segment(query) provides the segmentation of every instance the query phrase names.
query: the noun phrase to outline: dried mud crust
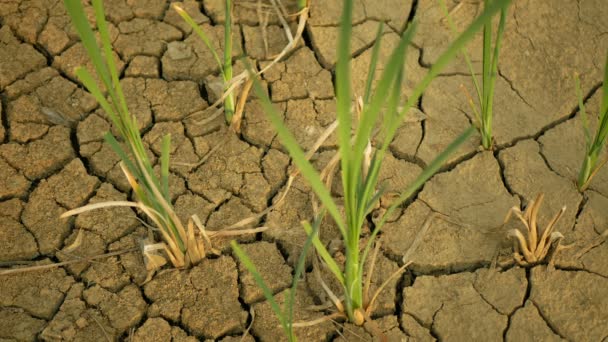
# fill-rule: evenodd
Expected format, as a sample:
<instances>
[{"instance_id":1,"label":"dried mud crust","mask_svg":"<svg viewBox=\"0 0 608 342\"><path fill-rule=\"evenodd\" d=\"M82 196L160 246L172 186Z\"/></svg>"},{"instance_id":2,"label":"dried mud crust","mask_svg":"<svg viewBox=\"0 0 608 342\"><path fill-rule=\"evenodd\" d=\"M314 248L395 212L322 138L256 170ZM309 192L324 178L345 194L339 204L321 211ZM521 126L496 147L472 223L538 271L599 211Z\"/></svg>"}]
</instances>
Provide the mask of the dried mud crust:
<instances>
[{"instance_id":1,"label":"dried mud crust","mask_svg":"<svg viewBox=\"0 0 608 342\"><path fill-rule=\"evenodd\" d=\"M389 220L379 238L382 244L371 286L372 292L406 261L413 261L407 274L389 282L372 313L374 322L363 327L327 322L295 330L301 341L380 340L374 332L382 332L392 341L411 340L603 340L607 335L608 243L601 239L608 227L608 168L600 171L583 194L575 186L584 147L584 135L571 75L579 71L588 113L598 112L604 53L608 45L605 7L600 0L576 1L560 0L547 4L521 0L509 10L496 87L493 152L480 152L478 135L466 142L440 171ZM188 270L164 270L149 281L138 246L149 233L138 212L123 207L99 210L60 220L62 212L87 204L132 198L116 155L103 140L103 133L114 130L108 118L75 77L74 68L79 65L92 69L61 0L9 0L0 2L0 266L37 266L112 252L124 253L92 262L76 262L60 268L0 276L0 339L21 341L94 340L175 341L238 341L251 323L245 342L286 340L271 307L251 277L223 240L216 243L222 253ZM136 115L148 155L159 173L160 138L171 133L170 195L181 220L196 214L210 231L262 212L279 200L293 167L255 95L247 98L241 135L226 130L223 117L205 121L214 112L207 107L218 97L218 68L207 48L169 5L163 0L104 0L121 81L131 112ZM334 79L341 1L313 1L303 41L263 76L264 86L299 143L307 150L335 119ZM389 186L382 207L474 120L460 85L475 93L462 59L457 60L426 90L418 106L411 109L391 145L379 178ZM379 75L408 20L418 19L418 31L407 53L404 92L406 97L452 39L436 1L355 0L353 13L352 82L354 95L362 95L378 22L385 22L378 67ZM250 225L265 225L269 229L258 235L237 237L281 305L289 294L294 268L306 236L299 222L312 217L311 188L302 178L296 178L282 205ZM538 221L543 226L564 205L567 209L557 227L568 247L554 258L555 268L491 267L497 255L503 260L511 254L505 232L519 223L502 224L508 208L524 206L540 192L546 193ZM287 44L281 23L267 1L241 0L234 4L234 60L246 55L260 69ZM209 34L213 45L223 50L223 0L177 1ZM328 301L313 273L309 255L305 279L298 283L295 321L311 321L328 313L309 309ZM447 1L460 30L482 9L477 3ZM341 257L338 229L327 219L320 234L334 256ZM321 169L336 152L337 138L332 134L311 161ZM481 34L469 46L475 70L480 69ZM416 249L409 250L430 216L434 217ZM321 272L334 292L342 292L328 272ZM343 192L337 180L331 192L339 199ZM296 13L295 2L286 1L287 12ZM201 164L202 158L219 144L219 149Z\"/></svg>"}]
</instances>

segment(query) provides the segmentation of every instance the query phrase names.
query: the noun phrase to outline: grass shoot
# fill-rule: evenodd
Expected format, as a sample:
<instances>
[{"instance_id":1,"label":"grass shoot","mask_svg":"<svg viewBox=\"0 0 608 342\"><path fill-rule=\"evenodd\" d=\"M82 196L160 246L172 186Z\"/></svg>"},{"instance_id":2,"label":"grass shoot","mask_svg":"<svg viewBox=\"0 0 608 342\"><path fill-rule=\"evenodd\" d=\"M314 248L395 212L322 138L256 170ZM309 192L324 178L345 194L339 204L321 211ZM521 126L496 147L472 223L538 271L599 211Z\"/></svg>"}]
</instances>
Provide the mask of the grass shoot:
<instances>
[{"instance_id":1,"label":"grass shoot","mask_svg":"<svg viewBox=\"0 0 608 342\"><path fill-rule=\"evenodd\" d=\"M339 158L344 199L344 214L342 214L318 172L314 168L270 101L258 81L254 78L254 87L257 95L262 101L264 109L277 132L280 139L304 177L308 181L323 207L322 213L327 212L335 222L342 236L345 246L345 262L342 269L326 249L309 223L302 224L321 259L342 286L344 299L335 303L341 316L360 326L368 319L374 304L366 290L363 266L374 243L375 237L392 212L418 189L441 167L448 157L462 143L473 134L475 128L470 128L447 147L391 205L375 228L365 246L360 246L361 232L371 212L376 206L382 193L378 188L378 177L383 158L401 122L408 111L418 100L428 85L474 35L476 31L491 21L492 16L506 7L510 0L492 1L483 12L451 45L440 57L405 102L401 98L401 87L405 72L403 62L416 27L415 21L407 28L385 66L374 92L368 86L367 103L363 104L357 125L353 125L351 109L350 58L350 42L352 34L352 18L353 0L345 0L342 14L338 44L338 61L336 67L336 89L338 126ZM371 143L375 126L380 126L385 138L381 145L372 152ZM376 69L376 65L370 65L370 74ZM315 222L321 222L322 215L315 217Z\"/></svg>"},{"instance_id":2,"label":"grass shoot","mask_svg":"<svg viewBox=\"0 0 608 342\"><path fill-rule=\"evenodd\" d=\"M240 247L237 242L231 240L231 247L238 258L252 275L257 285L261 288L266 299L269 303L273 311L277 317L284 332L290 342L298 341L293 329L295 295L300 278L304 271L307 253L312 243L312 238L318 231L321 222L318 220L313 223L312 229L314 234L309 235L304 245L296 266L292 281L292 285L289 291L289 295L282 309L274 298L273 294L254 264Z\"/></svg>"},{"instance_id":3,"label":"grass shoot","mask_svg":"<svg viewBox=\"0 0 608 342\"><path fill-rule=\"evenodd\" d=\"M211 41L207 35L184 9L177 5L172 5L176 11L193 30L211 52L219 68L223 81L224 85L223 89L225 93L224 102L224 111L225 119L228 124L233 124L233 118L235 111L235 96L234 91L229 89L233 76L232 53L232 0L225 0L224 41L224 48L223 59L220 58Z\"/></svg>"},{"instance_id":4,"label":"grass shoot","mask_svg":"<svg viewBox=\"0 0 608 342\"><path fill-rule=\"evenodd\" d=\"M471 108L474 114L474 121L481 136L482 146L487 150L491 150L493 147L492 124L493 120L493 103L496 79L498 75L498 58L505 26L507 8L502 8L500 15L500 19L497 30L494 45L492 47L492 22L490 21L485 24L483 30L482 69L481 87L475 72L470 58L465 48L462 49L462 53L472 78L478 101L480 105L478 108L475 104L473 100L465 89L466 95ZM450 30L454 33L457 31L446 5L443 0L440 3L445 14ZM484 7L490 6L495 0L484 0Z\"/></svg>"},{"instance_id":5,"label":"grass shoot","mask_svg":"<svg viewBox=\"0 0 608 342\"><path fill-rule=\"evenodd\" d=\"M595 136L592 138L581 90L580 81L578 75L575 75L575 80L576 90L585 136L585 155L579 175L577 184L580 191L584 191L588 187L590 182L600 169L608 160L608 159L600 160L604 148L608 137L608 53L607 55L604 70L604 78L602 88L602 93L600 109L598 117L598 127Z\"/></svg>"}]
</instances>

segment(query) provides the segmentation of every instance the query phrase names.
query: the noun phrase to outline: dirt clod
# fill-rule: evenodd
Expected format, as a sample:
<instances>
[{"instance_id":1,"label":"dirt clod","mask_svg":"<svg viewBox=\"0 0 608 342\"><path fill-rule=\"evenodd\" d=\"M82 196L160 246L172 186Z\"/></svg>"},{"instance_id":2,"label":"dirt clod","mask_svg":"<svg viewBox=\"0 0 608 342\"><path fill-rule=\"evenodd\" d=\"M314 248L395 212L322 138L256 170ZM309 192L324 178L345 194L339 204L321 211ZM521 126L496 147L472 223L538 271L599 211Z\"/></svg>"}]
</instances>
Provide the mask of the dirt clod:
<instances>
[{"instance_id":1,"label":"dirt clod","mask_svg":"<svg viewBox=\"0 0 608 342\"><path fill-rule=\"evenodd\" d=\"M417 278L412 286L404 289L403 296L404 300L403 313L410 315L427 328L434 332L439 339L457 340L470 338L482 340L501 340L508 323L507 317L498 310L504 304L500 304L501 297L506 293L522 302L526 291L526 286L520 286L512 287L512 284L502 282L500 278L518 278L517 283L526 283L524 271L520 269L515 269L502 273L491 271L487 271L472 273L461 273L436 277L426 276L421 276ZM511 303L502 309L514 308ZM485 285L479 284L486 281L491 283ZM481 286L487 290L478 291ZM478 329L481 324L485 329ZM493 293L487 293L490 288Z\"/></svg>"},{"instance_id":2,"label":"dirt clod","mask_svg":"<svg viewBox=\"0 0 608 342\"><path fill-rule=\"evenodd\" d=\"M244 332L247 314L241 307L238 298L237 267L232 258L223 256L218 259L209 259L188 271L170 270L157 276L145 286L145 295L152 302L148 311L148 317L162 317L172 322L179 321L191 332L199 337L216 338L229 334Z\"/></svg>"},{"instance_id":3,"label":"dirt clod","mask_svg":"<svg viewBox=\"0 0 608 342\"><path fill-rule=\"evenodd\" d=\"M10 275L2 275L3 280L0 284L0 306L20 308L33 317L49 320L51 319L63 301L74 280L71 276L68 276L64 270L60 268L55 268L43 271L18 273ZM48 264L50 260L46 260L35 263L34 265L41 265Z\"/></svg>"},{"instance_id":4,"label":"dirt clod","mask_svg":"<svg viewBox=\"0 0 608 342\"><path fill-rule=\"evenodd\" d=\"M537 341L566 341L552 331L542 317L533 302L529 300L527 300L524 307L515 312L511 319L511 323L506 334L506 341L520 341L523 339L529 339Z\"/></svg>"},{"instance_id":5,"label":"dirt clod","mask_svg":"<svg viewBox=\"0 0 608 342\"><path fill-rule=\"evenodd\" d=\"M531 273L531 279L532 289L530 295L530 299L535 305L541 315L550 327L562 337L569 340L578 340L583 339L600 340L607 336L608 327L602 323L608 319L608 313L605 309L608 305L608 298L599 290L608 288L608 279L588 272L574 272L554 270L549 270L545 267L535 267ZM569 310L562 310L565 306Z\"/></svg>"},{"instance_id":6,"label":"dirt clod","mask_svg":"<svg viewBox=\"0 0 608 342\"><path fill-rule=\"evenodd\" d=\"M0 90L2 90L8 85L30 72L45 65L46 61L45 57L34 49L31 45L20 43L18 39L14 36L9 26L3 26L0 30Z\"/></svg>"}]
</instances>

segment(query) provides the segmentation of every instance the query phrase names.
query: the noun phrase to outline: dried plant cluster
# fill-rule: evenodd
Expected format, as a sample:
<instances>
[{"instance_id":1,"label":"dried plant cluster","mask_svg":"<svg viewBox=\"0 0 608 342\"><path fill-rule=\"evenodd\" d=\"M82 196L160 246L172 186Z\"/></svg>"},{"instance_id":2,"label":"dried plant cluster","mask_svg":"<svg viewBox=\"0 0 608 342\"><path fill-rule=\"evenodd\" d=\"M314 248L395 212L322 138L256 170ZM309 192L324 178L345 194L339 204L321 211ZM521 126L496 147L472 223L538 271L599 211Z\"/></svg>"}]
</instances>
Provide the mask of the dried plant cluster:
<instances>
[{"instance_id":1,"label":"dried plant cluster","mask_svg":"<svg viewBox=\"0 0 608 342\"><path fill-rule=\"evenodd\" d=\"M553 257L562 249L566 248L560 244L564 236L559 232L555 231L556 224L559 220L567 208L563 206L548 223L544 229L538 225L538 213L545 195L541 193L527 205L526 209L522 212L519 207L512 207L505 218L505 224L513 214L523 223L523 227L509 230L508 235L513 241L513 257L518 264L524 266L530 266L545 262L551 262Z\"/></svg>"}]
</instances>

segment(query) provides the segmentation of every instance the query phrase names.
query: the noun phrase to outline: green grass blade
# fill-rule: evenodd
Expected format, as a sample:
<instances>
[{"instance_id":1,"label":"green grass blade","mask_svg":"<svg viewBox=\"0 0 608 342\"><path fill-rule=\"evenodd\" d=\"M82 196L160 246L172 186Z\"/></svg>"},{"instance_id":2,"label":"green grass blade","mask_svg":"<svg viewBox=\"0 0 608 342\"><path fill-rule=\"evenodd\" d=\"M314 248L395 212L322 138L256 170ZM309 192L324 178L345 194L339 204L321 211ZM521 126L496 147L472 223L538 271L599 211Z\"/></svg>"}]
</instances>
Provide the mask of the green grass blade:
<instances>
[{"instance_id":1,"label":"green grass blade","mask_svg":"<svg viewBox=\"0 0 608 342\"><path fill-rule=\"evenodd\" d=\"M169 194L169 159L171 138L170 134L165 134L167 135L163 136L161 150L161 158L160 162L161 168L161 191L163 195L167 201L171 201Z\"/></svg>"},{"instance_id":2,"label":"green grass blade","mask_svg":"<svg viewBox=\"0 0 608 342\"><path fill-rule=\"evenodd\" d=\"M123 133L124 129L120 123L120 119L117 115L114 108L106 99L99 88L92 76L87 70L82 67L76 67L75 74L77 77L94 97L101 106L104 111L105 111L112 122L121 133Z\"/></svg>"},{"instance_id":3,"label":"green grass blade","mask_svg":"<svg viewBox=\"0 0 608 342\"><path fill-rule=\"evenodd\" d=\"M103 4L101 0L93 0L92 3L96 19L98 29L101 39L103 50L105 55L107 68L110 74L111 80L113 87L107 87L113 101L117 101L116 104L121 106L123 115L127 115L128 111L125 99L120 85L118 72L115 61L114 61L111 41L103 7Z\"/></svg>"},{"instance_id":4,"label":"green grass blade","mask_svg":"<svg viewBox=\"0 0 608 342\"><path fill-rule=\"evenodd\" d=\"M380 232L383 226L394 211L398 207L424 185L424 183L434 175L444 164L452 153L456 151L465 141L471 137L476 130L475 127L470 127L459 136L428 165L422 172L401 194L391 205L387 210L383 216L368 240L360 262L360 267L365 264L366 259L377 234Z\"/></svg>"},{"instance_id":5,"label":"green grass blade","mask_svg":"<svg viewBox=\"0 0 608 342\"><path fill-rule=\"evenodd\" d=\"M284 146L288 151L294 162L301 172L303 177L307 180L323 205L334 220L343 235L346 234L346 227L336 204L333 200L329 191L323 183L318 173L306 158L305 154L297 142L295 138L289 131L285 125L280 115L274 107L260 83L256 77L252 76L254 90L256 95L261 101L264 110L271 122Z\"/></svg>"},{"instance_id":6,"label":"green grass blade","mask_svg":"<svg viewBox=\"0 0 608 342\"><path fill-rule=\"evenodd\" d=\"M307 7L307 0L297 0L298 9L301 11L302 10Z\"/></svg>"},{"instance_id":7,"label":"green grass blade","mask_svg":"<svg viewBox=\"0 0 608 342\"><path fill-rule=\"evenodd\" d=\"M233 46L232 41L232 0L225 0L225 11L224 34L224 57L223 68L224 90L225 92L228 88L228 84L231 80L233 76L232 61L232 50ZM230 123L235 109L234 93L230 93L224 102L225 119L227 123Z\"/></svg>"},{"instance_id":8,"label":"green grass blade","mask_svg":"<svg viewBox=\"0 0 608 342\"><path fill-rule=\"evenodd\" d=\"M368 72L368 76L366 82L363 100L364 104L368 104L370 100L372 92L372 86L374 78L380 50L381 46L381 39L384 26L384 22L379 22L378 28L373 48L370 62Z\"/></svg>"},{"instance_id":9,"label":"green grass blade","mask_svg":"<svg viewBox=\"0 0 608 342\"><path fill-rule=\"evenodd\" d=\"M220 69L220 74L224 75L223 63L216 52L209 38L204 32L186 11L175 4L174 8L176 11L186 22L193 30L199 37L211 52L217 64Z\"/></svg>"},{"instance_id":10,"label":"green grass blade","mask_svg":"<svg viewBox=\"0 0 608 342\"><path fill-rule=\"evenodd\" d=\"M106 88L110 88L111 84L111 80L109 72L105 64L98 46L93 32L85 15L81 0L64 0L65 7L81 39L82 43L90 58L93 65Z\"/></svg>"},{"instance_id":11,"label":"green grass blade","mask_svg":"<svg viewBox=\"0 0 608 342\"><path fill-rule=\"evenodd\" d=\"M490 90L490 85L492 76L492 72L491 63L492 58L491 54L492 50L492 20L486 22L483 29L482 68L482 73L483 101L481 104L482 108L481 112L482 118L482 127L485 120L486 120L488 104L489 99L491 95ZM491 2L490 0L484 0L484 7L487 7Z\"/></svg>"},{"instance_id":12,"label":"green grass blade","mask_svg":"<svg viewBox=\"0 0 608 342\"><path fill-rule=\"evenodd\" d=\"M603 95L601 100L600 115L607 116L608 116L608 51L607 51L605 64L604 69L604 77L602 89L603 89L602 93Z\"/></svg>"},{"instance_id":13,"label":"green grass blade","mask_svg":"<svg viewBox=\"0 0 608 342\"><path fill-rule=\"evenodd\" d=\"M319 254L330 270L341 284L345 287L345 281L344 276L338 265L320 240L317 233L315 236L313 233L313 229L308 222L304 221L303 224L304 230L306 231L307 235L312 237L312 243Z\"/></svg>"},{"instance_id":14,"label":"green grass blade","mask_svg":"<svg viewBox=\"0 0 608 342\"><path fill-rule=\"evenodd\" d=\"M597 142L604 146L608 135L608 51L604 68L604 78L602 88L602 95L600 107L599 120L598 137Z\"/></svg>"},{"instance_id":15,"label":"green grass blade","mask_svg":"<svg viewBox=\"0 0 608 342\"><path fill-rule=\"evenodd\" d=\"M305 269L306 259L308 251L312 245L313 237L318 235L319 229L324 216L325 216L324 210L313 222L312 227L312 231L307 238L300 253L293 277L293 278L289 301L286 303L288 315L287 316L289 327L288 339L291 341L296 341L296 338L294 334L292 325L294 320L294 313L295 295L298 282Z\"/></svg>"},{"instance_id":16,"label":"green grass blade","mask_svg":"<svg viewBox=\"0 0 608 342\"><path fill-rule=\"evenodd\" d=\"M340 155L343 188L345 201L346 213L355 213L353 200L354 196L354 186L355 182L352 169L351 136L352 121L351 112L350 51L350 43L352 32L352 11L353 5L352 0L345 0L343 3L343 9L339 34L338 41L336 72L336 84L337 118L339 123L338 130L339 151ZM343 235L347 244L351 240L349 235ZM347 216L346 221L347 226L351 225L351 218Z\"/></svg>"},{"instance_id":17,"label":"green grass blade","mask_svg":"<svg viewBox=\"0 0 608 342\"><path fill-rule=\"evenodd\" d=\"M243 264L247 270L251 273L257 285L261 288L264 295L271 307L275 314L279 319L281 325L285 333L289 336L289 328L288 323L286 318L280 307L276 301L272 292L263 279L261 275L253 263L246 254L240 247L235 240L231 241L231 246L234 252L238 258Z\"/></svg>"}]
</instances>

